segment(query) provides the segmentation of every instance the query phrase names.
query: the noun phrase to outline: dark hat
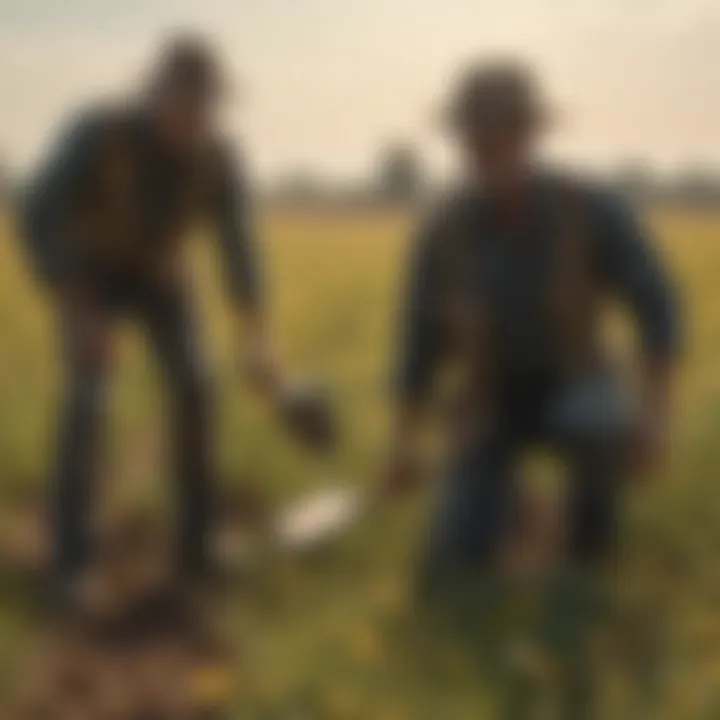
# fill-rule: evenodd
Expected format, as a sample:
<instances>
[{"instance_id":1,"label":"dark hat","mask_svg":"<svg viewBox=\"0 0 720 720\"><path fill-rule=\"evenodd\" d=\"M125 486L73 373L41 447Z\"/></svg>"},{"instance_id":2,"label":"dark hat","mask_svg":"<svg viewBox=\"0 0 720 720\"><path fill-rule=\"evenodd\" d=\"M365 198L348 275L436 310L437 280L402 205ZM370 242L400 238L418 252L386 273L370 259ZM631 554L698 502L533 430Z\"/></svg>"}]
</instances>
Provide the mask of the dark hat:
<instances>
[{"instance_id":1,"label":"dark hat","mask_svg":"<svg viewBox=\"0 0 720 720\"><path fill-rule=\"evenodd\" d=\"M528 126L544 118L547 114L545 103L541 96L534 73L527 65L513 60L496 60L469 65L460 75L448 105L443 114L445 123L454 130L494 131Z\"/></svg>"},{"instance_id":2,"label":"dark hat","mask_svg":"<svg viewBox=\"0 0 720 720\"><path fill-rule=\"evenodd\" d=\"M179 35L169 39L163 46L152 78L151 89L155 94L170 89L180 89L203 99L215 99L225 92L226 84L218 57L210 42L201 37L193 35Z\"/></svg>"}]
</instances>

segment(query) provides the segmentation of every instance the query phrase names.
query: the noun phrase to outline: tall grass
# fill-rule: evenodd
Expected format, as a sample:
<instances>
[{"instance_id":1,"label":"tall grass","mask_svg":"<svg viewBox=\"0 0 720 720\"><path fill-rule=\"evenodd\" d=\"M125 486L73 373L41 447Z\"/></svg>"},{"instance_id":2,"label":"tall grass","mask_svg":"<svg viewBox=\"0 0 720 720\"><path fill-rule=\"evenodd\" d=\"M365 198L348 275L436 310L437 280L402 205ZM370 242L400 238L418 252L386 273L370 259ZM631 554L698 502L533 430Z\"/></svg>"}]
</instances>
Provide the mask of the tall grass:
<instances>
[{"instance_id":1,"label":"tall grass","mask_svg":"<svg viewBox=\"0 0 720 720\"><path fill-rule=\"evenodd\" d=\"M204 326L219 391L217 458L227 484L249 479L267 489L280 502L330 477L346 477L357 483L368 483L378 459L387 422L387 390L398 293L411 219L402 213L288 214L267 212L260 220L266 283L282 355L292 367L326 379L335 395L346 433L336 459L320 462L292 445L272 417L248 392L239 373L241 338L225 299L213 243L199 236L191 248ZM253 657L237 677L238 718L293 717L429 719L479 717L488 700L478 669L460 658L448 660L451 671L428 670L410 608L409 579L422 529L422 502L375 519L310 567L278 562L263 577L267 601L249 608L240 596L228 622ZM686 359L677 411L675 458L656 484L630 494L618 588L627 596L636 595L646 618L654 612L662 618L668 664L663 703L649 717L684 720L720 718L720 495L717 488L720 419L720 215L656 211L647 218L680 280L689 324ZM8 505L20 494L43 489L51 453L53 416L59 381L58 346L51 308L27 275L10 225L5 219L0 244L0 497ZM169 491L165 470L162 398L152 360L132 326L123 326L111 410L109 460L113 482L123 483L128 503L151 499L162 507ZM0 600L0 654L10 665L23 647L22 608L8 598Z\"/></svg>"}]
</instances>

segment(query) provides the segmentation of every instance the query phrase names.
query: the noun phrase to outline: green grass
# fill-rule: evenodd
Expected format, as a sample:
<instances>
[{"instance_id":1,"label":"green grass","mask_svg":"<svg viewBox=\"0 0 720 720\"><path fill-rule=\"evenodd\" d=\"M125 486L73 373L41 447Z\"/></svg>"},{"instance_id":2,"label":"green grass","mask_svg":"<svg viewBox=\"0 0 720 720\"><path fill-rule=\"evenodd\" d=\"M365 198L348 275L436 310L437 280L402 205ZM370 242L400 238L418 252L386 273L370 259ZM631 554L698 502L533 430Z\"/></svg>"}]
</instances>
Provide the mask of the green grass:
<instances>
[{"instance_id":1,"label":"green grass","mask_svg":"<svg viewBox=\"0 0 720 720\"><path fill-rule=\"evenodd\" d=\"M336 397L346 433L338 458L323 463L296 448L283 434L271 415L248 394L238 371L241 339L225 302L212 243L198 242L193 252L205 326L219 388L218 464L227 483L252 478L280 502L338 474L360 483L369 482L381 450L387 421L387 390L398 287L411 219L401 213L270 214L261 219L267 284L281 352L292 367L327 380ZM478 669L462 654L443 656L442 670L422 663L424 643L410 609L408 586L414 555L422 534L422 502L377 518L312 565L275 564L263 573L251 604L241 592L227 622L253 657L237 674L237 718L334 718L456 719L480 717L489 699ZM668 675L662 704L648 717L678 720L709 720L720 717L720 501L717 486L720 420L720 215L654 212L649 219L681 279L690 326L677 412L676 445L671 465L656 484L629 496L618 588L644 621L657 614L667 634ZM9 226L0 230L0 404L4 414L0 429L0 498L11 504L16 497L44 487L58 386L57 347L52 313L22 267ZM152 361L132 328L123 327L110 424L109 473L130 502L157 501L161 508L171 488L165 478L162 402ZM30 623L21 604L8 596L0 600L0 672L9 678L26 642ZM603 673L609 685L613 682L612 668ZM608 708L602 717L622 717Z\"/></svg>"}]
</instances>

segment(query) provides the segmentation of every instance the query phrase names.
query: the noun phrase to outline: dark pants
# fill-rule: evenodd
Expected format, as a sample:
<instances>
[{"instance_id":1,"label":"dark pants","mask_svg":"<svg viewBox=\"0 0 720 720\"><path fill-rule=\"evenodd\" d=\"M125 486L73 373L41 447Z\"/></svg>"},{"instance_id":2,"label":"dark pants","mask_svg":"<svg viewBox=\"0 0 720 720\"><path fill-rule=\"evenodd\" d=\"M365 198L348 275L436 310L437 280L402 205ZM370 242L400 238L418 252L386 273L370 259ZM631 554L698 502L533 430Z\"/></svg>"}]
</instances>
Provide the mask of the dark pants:
<instances>
[{"instance_id":1,"label":"dark pants","mask_svg":"<svg viewBox=\"0 0 720 720\"><path fill-rule=\"evenodd\" d=\"M526 401L508 403L495 429L477 442L458 450L450 460L432 523L426 556L424 579L459 571L484 569L494 562L517 517L518 481L517 461L526 448L545 445L567 462L571 474L567 497L567 539L571 559L579 566L592 565L609 557L615 543L617 497L626 463L627 442L632 426L631 414L612 377L599 376L540 395Z\"/></svg>"},{"instance_id":2,"label":"dark pants","mask_svg":"<svg viewBox=\"0 0 720 720\"><path fill-rule=\"evenodd\" d=\"M183 563L198 565L204 560L213 485L211 474L209 441L210 395L207 372L201 357L197 326L187 289L179 286L162 290L140 286L136 283L106 279L95 283L91 297L94 316L106 333L111 333L113 322L122 317L132 317L142 324L156 353L169 388L173 424L174 468L180 495L179 549ZM66 377L60 424L57 464L53 481L54 543L55 562L60 573L77 571L89 558L91 550L90 525L93 492L104 420L111 353L87 348L87 338L71 318L65 318L62 328Z\"/></svg>"}]
</instances>

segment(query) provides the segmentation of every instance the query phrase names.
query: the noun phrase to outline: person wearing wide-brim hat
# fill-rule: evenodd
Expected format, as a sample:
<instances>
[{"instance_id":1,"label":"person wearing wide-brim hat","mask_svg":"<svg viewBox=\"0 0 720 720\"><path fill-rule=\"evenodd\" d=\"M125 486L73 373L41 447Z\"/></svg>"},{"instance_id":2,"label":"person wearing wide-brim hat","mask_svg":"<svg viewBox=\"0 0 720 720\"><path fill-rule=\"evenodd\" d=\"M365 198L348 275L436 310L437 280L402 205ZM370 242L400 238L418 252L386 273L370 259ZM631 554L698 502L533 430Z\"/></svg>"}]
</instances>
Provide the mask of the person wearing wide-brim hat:
<instances>
[{"instance_id":1,"label":"person wearing wide-brim hat","mask_svg":"<svg viewBox=\"0 0 720 720\"><path fill-rule=\"evenodd\" d=\"M409 289L400 333L395 429L379 492L396 496L415 486L419 477L418 429L438 386L454 388L448 469L442 480L423 564L426 586L442 587L441 578L460 578L494 568L517 517L517 465L525 449L540 444L560 454L570 467L565 533L566 551L571 565L591 569L612 559L617 534L617 502L625 477L655 470L665 450L673 372L679 351L680 315L669 274L654 251L653 242L624 202L610 190L542 163L539 146L553 114L531 67L515 61L502 59L470 65L460 76L440 117L460 153L464 171L460 182L422 225L411 252ZM622 392L599 327L608 300L625 303L638 329L642 372L635 397Z\"/></svg>"},{"instance_id":2,"label":"person wearing wide-brim hat","mask_svg":"<svg viewBox=\"0 0 720 720\"><path fill-rule=\"evenodd\" d=\"M285 392L288 385L274 354L266 319L248 185L244 165L220 130L216 114L231 89L213 44L195 35L180 35L168 40L139 91L121 102L106 103L80 112L30 185L25 211L25 236L33 265L60 312L66 381L52 491L52 545L55 577L60 595L74 601L96 548L91 529L92 502L111 354L112 331L118 319L129 317L142 324L157 355L171 395L170 415L174 437L174 464L180 508L175 557L178 576L192 580L205 577L212 565L210 542L213 514L217 507L211 455L212 429L211 388L183 243L194 220L207 220L218 240L229 293L244 330L245 363L254 386L278 403L292 428L315 447L325 442L331 420L321 397Z\"/></svg>"}]
</instances>

